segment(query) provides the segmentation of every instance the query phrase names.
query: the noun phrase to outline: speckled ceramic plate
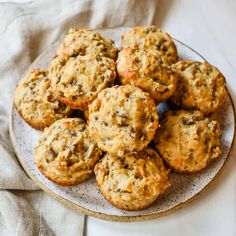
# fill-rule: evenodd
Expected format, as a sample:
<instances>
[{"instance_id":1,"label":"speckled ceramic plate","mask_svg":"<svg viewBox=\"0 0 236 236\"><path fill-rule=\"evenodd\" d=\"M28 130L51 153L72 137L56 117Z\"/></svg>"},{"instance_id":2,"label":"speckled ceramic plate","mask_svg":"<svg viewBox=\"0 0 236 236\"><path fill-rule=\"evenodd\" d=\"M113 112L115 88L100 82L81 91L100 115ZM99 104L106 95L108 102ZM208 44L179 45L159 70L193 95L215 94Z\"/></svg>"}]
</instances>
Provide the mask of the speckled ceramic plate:
<instances>
[{"instance_id":1,"label":"speckled ceramic plate","mask_svg":"<svg viewBox=\"0 0 236 236\"><path fill-rule=\"evenodd\" d=\"M101 194L96 186L94 177L79 185L71 187L63 187L55 184L48 180L39 172L34 163L33 151L41 132L32 128L24 122L13 107L10 122L10 131L12 142L19 160L25 170L32 179L45 191L64 204L86 214L108 220L123 221L137 221L151 219L168 214L188 204L207 188L219 174L222 170L225 163L229 156L234 137L235 125L235 114L232 101L229 95L223 107L214 115L220 122L222 129L221 141L223 151L221 157L208 168L200 173L192 175L177 174L171 173L170 178L172 186L166 193L159 197L155 203L147 209L133 212L120 210L114 207L107 202ZM179 41L175 40L179 54L181 58L202 61L205 59L192 49ZM29 69L38 67L43 68L47 68L50 61L58 45L58 43L43 53L36 59ZM114 39L118 47L120 43L120 36L129 29L121 28L119 29L114 29L100 30L101 34L110 38ZM159 108L160 112L168 108L162 103Z\"/></svg>"}]
</instances>

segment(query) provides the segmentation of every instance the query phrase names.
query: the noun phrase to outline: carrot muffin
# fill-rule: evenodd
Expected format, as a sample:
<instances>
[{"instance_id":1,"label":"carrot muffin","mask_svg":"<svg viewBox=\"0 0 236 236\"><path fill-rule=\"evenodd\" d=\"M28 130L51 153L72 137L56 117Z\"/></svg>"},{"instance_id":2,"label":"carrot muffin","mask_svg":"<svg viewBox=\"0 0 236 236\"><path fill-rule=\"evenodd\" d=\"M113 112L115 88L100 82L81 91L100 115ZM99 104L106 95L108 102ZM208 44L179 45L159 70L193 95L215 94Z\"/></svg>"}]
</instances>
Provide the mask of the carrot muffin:
<instances>
[{"instance_id":1,"label":"carrot muffin","mask_svg":"<svg viewBox=\"0 0 236 236\"><path fill-rule=\"evenodd\" d=\"M91 142L86 124L82 119L76 118L69 118L56 121L54 124L44 130L44 132L40 138L38 144L35 149L35 163L43 175L52 181L58 184L67 186L68 185L76 185L88 179L93 173L93 169L101 154L101 152L97 145Z\"/></svg>"},{"instance_id":2,"label":"carrot muffin","mask_svg":"<svg viewBox=\"0 0 236 236\"><path fill-rule=\"evenodd\" d=\"M149 148L147 148L135 154L129 154L119 157L108 153L96 164L95 169L96 181L103 196L114 206L126 210L138 210L146 208L154 202L160 194L162 194L170 185L168 178L168 171L164 166L161 158L155 151Z\"/></svg>"},{"instance_id":3,"label":"carrot muffin","mask_svg":"<svg viewBox=\"0 0 236 236\"><path fill-rule=\"evenodd\" d=\"M48 71L43 70L39 69L33 69L25 75L23 79L19 81L14 93L14 105L17 111L28 124L34 128L41 130L50 125L57 120L68 116L71 112L70 108L60 102L55 96L52 91L50 87L50 81L48 77Z\"/></svg>"},{"instance_id":4,"label":"carrot muffin","mask_svg":"<svg viewBox=\"0 0 236 236\"><path fill-rule=\"evenodd\" d=\"M130 48L125 48L118 53L117 67L117 71L120 78L121 84L129 84L134 85L140 88L149 93L151 97L157 102L162 102L166 100L175 92L177 80L177 75L170 67L165 65L164 60L156 55L149 51L132 49Z\"/></svg>"},{"instance_id":5,"label":"carrot muffin","mask_svg":"<svg viewBox=\"0 0 236 236\"><path fill-rule=\"evenodd\" d=\"M123 86L115 86L111 88L108 88L99 93L97 98L89 106L89 118L88 120L90 136L98 145L103 150L115 154L119 156L129 152L136 152L141 150L148 145L148 144L153 138L158 125L158 116L154 100L151 99L148 94L144 92L140 89L134 86L128 85Z\"/></svg>"},{"instance_id":6,"label":"carrot muffin","mask_svg":"<svg viewBox=\"0 0 236 236\"><path fill-rule=\"evenodd\" d=\"M83 110L87 109L87 105L93 101L97 96L98 93L105 88L113 85L116 75L116 70L115 63L112 59L105 57L88 54L89 55L73 57L59 56L55 57L50 64L49 75L52 81L52 85L60 101L72 108L77 109Z\"/></svg>"},{"instance_id":7,"label":"carrot muffin","mask_svg":"<svg viewBox=\"0 0 236 236\"><path fill-rule=\"evenodd\" d=\"M178 58L177 50L172 38L171 37L168 33L164 32L163 32L157 27L153 25L151 26L141 26L133 28L128 32L122 36L122 48L132 48L151 51L152 52L159 51L162 55L164 57L168 60L169 63L173 63L177 62Z\"/></svg>"},{"instance_id":8,"label":"carrot muffin","mask_svg":"<svg viewBox=\"0 0 236 236\"><path fill-rule=\"evenodd\" d=\"M72 56L92 54L93 55L98 55L108 57L115 60L117 57L117 53L118 51L114 44L114 41L113 41L102 36L100 34L93 30L89 29L70 29L68 33L65 37L62 44L58 47L57 54L60 55L64 54L62 55Z\"/></svg>"},{"instance_id":9,"label":"carrot muffin","mask_svg":"<svg viewBox=\"0 0 236 236\"><path fill-rule=\"evenodd\" d=\"M154 141L157 150L171 168L178 172L194 173L207 167L212 160L220 156L221 152L220 141L220 128L218 122L205 117L202 112L196 110L192 111L178 110L180 111L169 111L164 114L164 118L161 122L161 126L158 130Z\"/></svg>"},{"instance_id":10,"label":"carrot muffin","mask_svg":"<svg viewBox=\"0 0 236 236\"><path fill-rule=\"evenodd\" d=\"M216 68L207 62L199 62L195 61L183 60L175 64L174 67L179 77L177 85L176 91L171 98L171 101L178 106L182 108L189 109L196 109L201 110L205 114L211 113L217 110L225 100L227 96L227 92L225 79L221 72Z\"/></svg>"}]
</instances>

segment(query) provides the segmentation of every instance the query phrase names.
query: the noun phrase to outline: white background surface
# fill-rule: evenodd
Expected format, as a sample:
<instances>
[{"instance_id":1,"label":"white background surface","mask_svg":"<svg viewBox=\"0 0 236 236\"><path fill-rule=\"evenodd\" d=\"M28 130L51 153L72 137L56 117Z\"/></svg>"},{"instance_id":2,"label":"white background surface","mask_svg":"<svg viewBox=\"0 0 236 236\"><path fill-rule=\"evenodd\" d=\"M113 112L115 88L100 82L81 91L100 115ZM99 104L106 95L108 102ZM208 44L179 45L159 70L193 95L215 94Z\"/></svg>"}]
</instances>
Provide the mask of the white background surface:
<instances>
[{"instance_id":1,"label":"white background surface","mask_svg":"<svg viewBox=\"0 0 236 236\"><path fill-rule=\"evenodd\" d=\"M194 235L209 236L236 236L236 159L235 161L236 148L234 147L232 151L230 160L222 174L216 182L210 189L191 204L185 208L165 217L150 221L131 223L124 223L108 222L91 217L88 217L85 235L92 236L104 236L108 235L115 236L120 236L124 235L131 236L151 235L166 236L172 235L179 236L190 236ZM236 4L236 0L161 0L159 4L157 11L156 23L164 30L169 32L172 36L184 42L199 52L212 64L218 67L224 74L227 80L229 89L236 105L236 98Z\"/></svg>"}]
</instances>

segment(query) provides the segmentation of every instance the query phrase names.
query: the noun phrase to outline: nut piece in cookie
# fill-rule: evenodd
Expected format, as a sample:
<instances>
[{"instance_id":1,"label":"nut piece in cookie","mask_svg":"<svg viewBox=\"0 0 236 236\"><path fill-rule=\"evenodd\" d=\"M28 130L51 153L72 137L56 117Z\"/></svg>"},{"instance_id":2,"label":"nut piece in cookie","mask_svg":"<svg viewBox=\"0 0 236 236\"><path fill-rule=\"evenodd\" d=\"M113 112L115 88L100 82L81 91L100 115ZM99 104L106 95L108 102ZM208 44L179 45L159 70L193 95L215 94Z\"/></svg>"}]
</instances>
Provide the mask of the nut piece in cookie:
<instances>
[{"instance_id":1,"label":"nut piece in cookie","mask_svg":"<svg viewBox=\"0 0 236 236\"><path fill-rule=\"evenodd\" d=\"M52 81L52 86L61 102L65 103L70 107L74 109L86 110L89 103L90 103L96 98L98 93L105 88L113 85L116 76L116 72L115 61L109 58L100 56L96 56L89 54L87 55L74 57L58 56L53 59L50 65L49 72L49 76Z\"/></svg>"},{"instance_id":2,"label":"nut piece in cookie","mask_svg":"<svg viewBox=\"0 0 236 236\"><path fill-rule=\"evenodd\" d=\"M102 36L100 34L93 30L89 29L70 29L68 33L65 37L62 43L59 47L57 51L57 55L65 55L69 56L86 55L88 54L104 56L115 60L117 57L117 53L118 51L113 41Z\"/></svg>"},{"instance_id":3,"label":"nut piece in cookie","mask_svg":"<svg viewBox=\"0 0 236 236\"><path fill-rule=\"evenodd\" d=\"M160 123L161 126L158 130L154 140L156 148L168 165L177 172L193 173L201 170L207 167L212 160L220 156L221 152L220 143L220 130L219 123L204 116L202 112L196 110L192 111L178 110L180 111L169 111L165 113L163 119Z\"/></svg>"},{"instance_id":4,"label":"nut piece in cookie","mask_svg":"<svg viewBox=\"0 0 236 236\"><path fill-rule=\"evenodd\" d=\"M154 150L147 148L135 154L129 154L119 157L108 153L96 164L95 169L96 181L103 196L115 207L130 211L143 209L151 205L157 198L161 194L171 186L168 180L168 171L165 167L159 155Z\"/></svg>"},{"instance_id":5,"label":"nut piece in cookie","mask_svg":"<svg viewBox=\"0 0 236 236\"><path fill-rule=\"evenodd\" d=\"M201 62L185 60L184 61L180 61L173 66L175 70L179 77L176 90L172 97L170 99L173 103L182 108L189 109L194 109L201 110L205 114L211 113L216 111L223 103L228 94L227 92L225 79L221 72L216 68L207 62Z\"/></svg>"},{"instance_id":6,"label":"nut piece in cookie","mask_svg":"<svg viewBox=\"0 0 236 236\"><path fill-rule=\"evenodd\" d=\"M106 89L99 93L97 98L89 106L89 116L88 120L90 136L98 145L103 150L115 154L119 156L125 153L141 151L153 138L158 125L158 116L154 100L151 99L148 94L137 87L129 85L125 85L123 86L116 86Z\"/></svg>"},{"instance_id":7,"label":"nut piece in cookie","mask_svg":"<svg viewBox=\"0 0 236 236\"><path fill-rule=\"evenodd\" d=\"M84 121L78 118L69 118L56 121L54 124L44 130L44 132L40 138L38 144L35 148L35 163L43 175L52 181L58 184L67 186L71 185L75 185L85 181L87 179L93 174L93 169L101 154L101 150L90 140L87 127Z\"/></svg>"},{"instance_id":8,"label":"nut piece in cookie","mask_svg":"<svg viewBox=\"0 0 236 236\"><path fill-rule=\"evenodd\" d=\"M141 50L137 49L125 48L119 52L117 62L117 71L120 78L121 84L129 84L134 85L140 88L149 93L151 97L157 102L162 102L166 100L175 92L177 80L177 75L165 62L164 58L155 54L150 51Z\"/></svg>"},{"instance_id":9,"label":"nut piece in cookie","mask_svg":"<svg viewBox=\"0 0 236 236\"><path fill-rule=\"evenodd\" d=\"M25 75L23 79L19 81L14 93L14 105L17 111L28 124L34 128L41 130L50 125L57 120L68 116L71 111L69 107L59 101L55 96L51 89L47 71L39 69L33 69Z\"/></svg>"},{"instance_id":10,"label":"nut piece in cookie","mask_svg":"<svg viewBox=\"0 0 236 236\"><path fill-rule=\"evenodd\" d=\"M177 50L172 38L171 37L168 33L164 32L163 32L157 27L153 25L151 26L142 26L136 27L132 29L128 32L122 36L122 48L132 48L150 51L153 52L158 51L167 59L169 63L173 63L177 62L178 58L178 55Z\"/></svg>"}]
</instances>

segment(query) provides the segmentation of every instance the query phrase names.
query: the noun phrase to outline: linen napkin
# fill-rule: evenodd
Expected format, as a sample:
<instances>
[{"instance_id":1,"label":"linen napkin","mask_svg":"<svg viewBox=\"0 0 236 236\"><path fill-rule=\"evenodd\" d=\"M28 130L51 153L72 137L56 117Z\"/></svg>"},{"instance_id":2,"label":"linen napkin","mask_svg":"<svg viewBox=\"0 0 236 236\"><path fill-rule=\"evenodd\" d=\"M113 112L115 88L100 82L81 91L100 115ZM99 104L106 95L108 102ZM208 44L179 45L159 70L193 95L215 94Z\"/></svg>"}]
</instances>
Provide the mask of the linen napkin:
<instances>
[{"instance_id":1,"label":"linen napkin","mask_svg":"<svg viewBox=\"0 0 236 236\"><path fill-rule=\"evenodd\" d=\"M39 189L25 173L16 158L10 139L8 129L8 118L10 114L12 103L12 95L16 84L25 70L39 54L63 37L70 27L111 28L124 26L147 25L152 23L157 5L157 1L153 0L147 1L129 0L131 1L121 0L53 0L36 0L23 3L4 2L0 4L0 119L0 235L73 235L83 235L84 217L81 213L79 213L64 206Z\"/></svg>"}]
</instances>

